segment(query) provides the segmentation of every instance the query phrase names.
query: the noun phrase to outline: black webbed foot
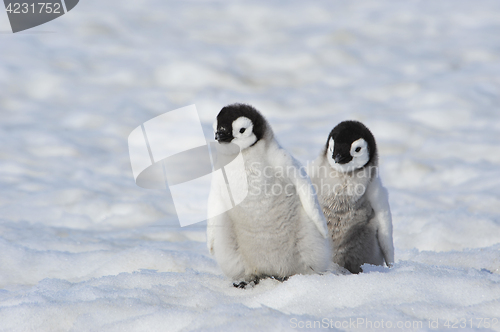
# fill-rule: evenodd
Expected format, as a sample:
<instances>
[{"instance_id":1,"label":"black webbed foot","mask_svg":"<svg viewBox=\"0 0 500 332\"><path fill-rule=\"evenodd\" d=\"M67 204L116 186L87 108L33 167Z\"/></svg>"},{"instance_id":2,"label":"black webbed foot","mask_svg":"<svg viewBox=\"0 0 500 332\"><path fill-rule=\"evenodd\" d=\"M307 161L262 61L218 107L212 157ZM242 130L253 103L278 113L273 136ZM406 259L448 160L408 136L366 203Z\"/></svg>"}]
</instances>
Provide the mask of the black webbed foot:
<instances>
[{"instance_id":1,"label":"black webbed foot","mask_svg":"<svg viewBox=\"0 0 500 332\"><path fill-rule=\"evenodd\" d=\"M360 265L353 264L347 263L346 263L344 267L345 268L351 272L353 274L358 274L362 272L364 272L363 271Z\"/></svg>"},{"instance_id":2,"label":"black webbed foot","mask_svg":"<svg viewBox=\"0 0 500 332\"><path fill-rule=\"evenodd\" d=\"M235 282L234 281L233 286L237 288L245 289L248 287L246 286L252 287L258 284L260 280L260 278L257 278L249 282L244 281L238 282L240 283Z\"/></svg>"},{"instance_id":3,"label":"black webbed foot","mask_svg":"<svg viewBox=\"0 0 500 332\"><path fill-rule=\"evenodd\" d=\"M281 282L285 282L284 281L288 280L289 277L288 276L284 277L280 277L272 276L270 278L277 280Z\"/></svg>"},{"instance_id":4,"label":"black webbed foot","mask_svg":"<svg viewBox=\"0 0 500 332\"><path fill-rule=\"evenodd\" d=\"M246 282L242 281L243 282L235 283L237 282L233 283L233 285L234 287L239 288L246 288L244 287L248 284Z\"/></svg>"}]
</instances>

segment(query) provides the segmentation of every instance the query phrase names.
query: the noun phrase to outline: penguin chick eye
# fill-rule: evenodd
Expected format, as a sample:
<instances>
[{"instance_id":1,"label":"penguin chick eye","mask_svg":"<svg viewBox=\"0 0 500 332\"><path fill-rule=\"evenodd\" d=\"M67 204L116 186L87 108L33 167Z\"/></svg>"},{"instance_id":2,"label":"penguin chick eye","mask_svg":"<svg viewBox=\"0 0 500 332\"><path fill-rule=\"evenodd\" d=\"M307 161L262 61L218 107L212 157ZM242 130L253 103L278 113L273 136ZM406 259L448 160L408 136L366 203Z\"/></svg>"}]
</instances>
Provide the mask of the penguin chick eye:
<instances>
[{"instance_id":1,"label":"penguin chick eye","mask_svg":"<svg viewBox=\"0 0 500 332\"><path fill-rule=\"evenodd\" d=\"M357 147L355 150L355 152L360 152L361 151L361 147Z\"/></svg>"},{"instance_id":2,"label":"penguin chick eye","mask_svg":"<svg viewBox=\"0 0 500 332\"><path fill-rule=\"evenodd\" d=\"M242 128L238 131L241 133L244 133L246 129L247 128Z\"/></svg>"}]
</instances>

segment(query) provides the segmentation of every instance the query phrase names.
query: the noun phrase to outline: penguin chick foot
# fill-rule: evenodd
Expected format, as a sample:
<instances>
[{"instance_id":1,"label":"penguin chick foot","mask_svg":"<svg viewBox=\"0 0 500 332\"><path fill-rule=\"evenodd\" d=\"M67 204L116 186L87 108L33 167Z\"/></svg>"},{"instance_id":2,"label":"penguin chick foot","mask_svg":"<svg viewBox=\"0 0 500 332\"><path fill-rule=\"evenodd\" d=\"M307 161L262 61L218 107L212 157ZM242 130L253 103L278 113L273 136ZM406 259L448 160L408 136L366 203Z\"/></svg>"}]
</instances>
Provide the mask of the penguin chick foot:
<instances>
[{"instance_id":1,"label":"penguin chick foot","mask_svg":"<svg viewBox=\"0 0 500 332\"><path fill-rule=\"evenodd\" d=\"M234 287L244 289L251 288L258 284L260 280L258 278L248 282L242 281L238 283L233 283L233 285Z\"/></svg>"},{"instance_id":2,"label":"penguin chick foot","mask_svg":"<svg viewBox=\"0 0 500 332\"><path fill-rule=\"evenodd\" d=\"M269 278L280 281L281 282L287 281L289 277L288 276L284 277L280 277L272 276Z\"/></svg>"},{"instance_id":3,"label":"penguin chick foot","mask_svg":"<svg viewBox=\"0 0 500 332\"><path fill-rule=\"evenodd\" d=\"M350 263L346 263L344 266L344 268L345 268L351 272L353 274L358 274L362 272L364 272L363 271L360 265L358 265Z\"/></svg>"}]
</instances>

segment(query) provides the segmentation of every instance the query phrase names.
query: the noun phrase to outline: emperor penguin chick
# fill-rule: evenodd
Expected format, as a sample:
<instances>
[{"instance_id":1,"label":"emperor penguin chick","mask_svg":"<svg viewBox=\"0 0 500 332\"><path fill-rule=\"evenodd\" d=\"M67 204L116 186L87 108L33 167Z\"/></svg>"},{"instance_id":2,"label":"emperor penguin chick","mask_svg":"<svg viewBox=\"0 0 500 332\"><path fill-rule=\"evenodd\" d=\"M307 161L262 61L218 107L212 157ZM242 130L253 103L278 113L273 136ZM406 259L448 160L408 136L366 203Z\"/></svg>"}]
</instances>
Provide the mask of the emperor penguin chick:
<instances>
[{"instance_id":1,"label":"emperor penguin chick","mask_svg":"<svg viewBox=\"0 0 500 332\"><path fill-rule=\"evenodd\" d=\"M308 168L308 173L317 191L319 200L327 220L329 232L333 246L333 262L353 273L362 272L361 266L365 263L376 265L383 265L384 261L390 267L394 262L394 253L392 233L392 222L387 191L383 186L378 175L378 154L375 140L369 129L361 123L356 121L344 121L337 125L329 134L326 144L321 154Z\"/></svg>"},{"instance_id":2,"label":"emperor penguin chick","mask_svg":"<svg viewBox=\"0 0 500 332\"><path fill-rule=\"evenodd\" d=\"M307 173L295 159L278 144L266 119L254 107L244 104L233 104L222 108L214 124L215 138L223 149L229 142L238 145L245 164L240 170L226 171L226 176L233 181L239 181L237 186L248 186L248 194L239 204L223 213L208 219L207 226L207 245L210 252L215 258L225 275L232 279L235 287L244 288L248 283L257 284L260 279L269 277L282 281L295 274L310 274L324 272L331 266L331 250L326 221ZM222 180L213 180L208 202L209 217L212 209L218 209L224 200L220 188Z\"/></svg>"}]
</instances>

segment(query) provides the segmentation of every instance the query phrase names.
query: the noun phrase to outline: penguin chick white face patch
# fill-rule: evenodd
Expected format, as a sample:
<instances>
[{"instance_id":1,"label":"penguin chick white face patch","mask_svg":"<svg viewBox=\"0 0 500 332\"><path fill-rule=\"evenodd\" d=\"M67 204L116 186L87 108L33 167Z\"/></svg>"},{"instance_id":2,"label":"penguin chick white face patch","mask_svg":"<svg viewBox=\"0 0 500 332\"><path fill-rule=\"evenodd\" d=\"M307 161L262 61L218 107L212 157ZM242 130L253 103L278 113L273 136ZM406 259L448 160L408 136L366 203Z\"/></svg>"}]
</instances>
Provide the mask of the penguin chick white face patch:
<instances>
[{"instance_id":1,"label":"penguin chick white face patch","mask_svg":"<svg viewBox=\"0 0 500 332\"><path fill-rule=\"evenodd\" d=\"M370 158L367 142L362 138L355 141L351 144L349 152L350 156L343 156L339 153L336 154L335 147L335 143L333 139L334 138L330 138L327 153L327 157L328 161L332 168L343 173L355 170L356 169L361 168L366 165ZM352 159L346 163L341 162L345 159Z\"/></svg>"},{"instance_id":2,"label":"penguin chick white face patch","mask_svg":"<svg viewBox=\"0 0 500 332\"><path fill-rule=\"evenodd\" d=\"M254 144L257 140L257 138L253 132L253 124L251 120L246 117L242 116L235 120L232 124L232 134L234 138L231 142L237 144L240 148L242 150L249 147Z\"/></svg>"}]
</instances>

